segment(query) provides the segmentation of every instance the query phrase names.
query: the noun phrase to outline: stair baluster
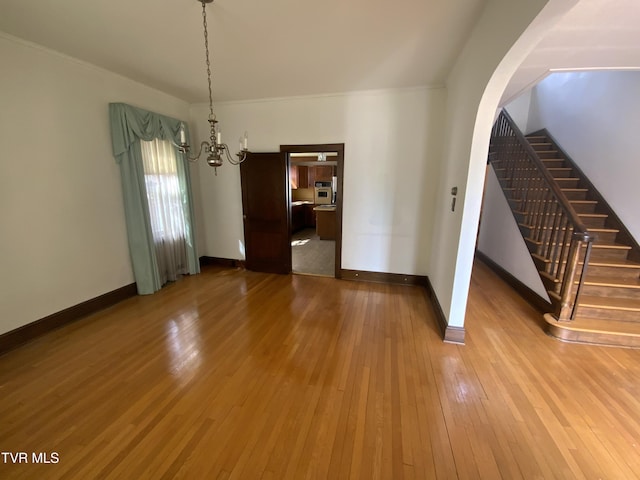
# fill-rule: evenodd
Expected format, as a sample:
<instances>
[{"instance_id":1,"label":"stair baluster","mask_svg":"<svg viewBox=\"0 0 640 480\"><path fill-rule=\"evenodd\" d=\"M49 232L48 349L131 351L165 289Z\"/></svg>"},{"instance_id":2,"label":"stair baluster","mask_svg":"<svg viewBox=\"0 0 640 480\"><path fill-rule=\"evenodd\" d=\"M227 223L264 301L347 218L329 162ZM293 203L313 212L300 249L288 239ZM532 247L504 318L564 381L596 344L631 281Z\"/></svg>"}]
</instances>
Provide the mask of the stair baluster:
<instances>
[{"instance_id":1,"label":"stair baluster","mask_svg":"<svg viewBox=\"0 0 640 480\"><path fill-rule=\"evenodd\" d=\"M505 171L506 175L499 176L500 182L510 201L518 204L516 218L532 252L546 265L544 271L550 281L555 287L550 289L554 296L555 318L560 321L569 321L575 319L576 307L586 272L592 244L595 238L583 223L566 196L554 180L551 174L506 111L502 111L493 129L490 147L490 160L496 169ZM578 268L583 250L585 254L582 268ZM576 283L578 288L574 289Z\"/></svg>"}]
</instances>

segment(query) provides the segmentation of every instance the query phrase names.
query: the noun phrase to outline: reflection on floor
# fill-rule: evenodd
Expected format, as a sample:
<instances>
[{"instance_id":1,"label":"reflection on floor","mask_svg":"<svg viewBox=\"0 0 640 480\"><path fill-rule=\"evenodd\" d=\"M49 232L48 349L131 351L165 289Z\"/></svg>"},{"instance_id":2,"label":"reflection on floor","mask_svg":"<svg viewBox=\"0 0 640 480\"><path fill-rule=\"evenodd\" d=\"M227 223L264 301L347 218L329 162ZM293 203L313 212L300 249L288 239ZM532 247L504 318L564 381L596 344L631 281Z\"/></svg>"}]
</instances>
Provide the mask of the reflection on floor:
<instances>
[{"instance_id":1,"label":"reflection on floor","mask_svg":"<svg viewBox=\"0 0 640 480\"><path fill-rule=\"evenodd\" d=\"M292 267L294 273L300 273L327 276L333 277L335 272L335 241L329 240L320 240L314 228L307 228L292 235Z\"/></svg>"}]
</instances>

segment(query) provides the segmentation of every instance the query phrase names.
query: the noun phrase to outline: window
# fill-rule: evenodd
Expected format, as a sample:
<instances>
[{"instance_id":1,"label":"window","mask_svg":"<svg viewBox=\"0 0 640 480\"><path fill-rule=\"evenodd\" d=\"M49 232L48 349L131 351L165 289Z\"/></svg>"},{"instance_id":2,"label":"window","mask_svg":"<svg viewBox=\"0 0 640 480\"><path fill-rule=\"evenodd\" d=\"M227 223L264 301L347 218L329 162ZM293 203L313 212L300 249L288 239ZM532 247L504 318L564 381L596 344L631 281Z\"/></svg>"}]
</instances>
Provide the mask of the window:
<instances>
[{"instance_id":1,"label":"window","mask_svg":"<svg viewBox=\"0 0 640 480\"><path fill-rule=\"evenodd\" d=\"M187 273L186 230L185 213L185 200L180 183L178 173L178 164L175 150L172 144L166 140L155 139L151 141L141 141L141 147L150 218L160 276L163 283L176 280L177 275Z\"/></svg>"}]
</instances>

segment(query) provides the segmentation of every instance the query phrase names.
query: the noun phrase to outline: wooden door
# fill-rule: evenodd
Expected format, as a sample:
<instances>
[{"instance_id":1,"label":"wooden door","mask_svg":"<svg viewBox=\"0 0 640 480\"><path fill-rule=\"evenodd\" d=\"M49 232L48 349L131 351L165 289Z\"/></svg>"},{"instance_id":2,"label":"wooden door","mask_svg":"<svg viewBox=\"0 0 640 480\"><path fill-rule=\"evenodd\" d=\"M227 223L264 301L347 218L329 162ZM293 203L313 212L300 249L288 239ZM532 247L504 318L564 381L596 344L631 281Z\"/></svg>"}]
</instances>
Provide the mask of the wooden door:
<instances>
[{"instance_id":1,"label":"wooden door","mask_svg":"<svg viewBox=\"0 0 640 480\"><path fill-rule=\"evenodd\" d=\"M287 274L291 272L290 218L289 213L290 198L287 153L248 153L247 158L240 166L242 192L246 266L248 270L263 272Z\"/></svg>"}]
</instances>

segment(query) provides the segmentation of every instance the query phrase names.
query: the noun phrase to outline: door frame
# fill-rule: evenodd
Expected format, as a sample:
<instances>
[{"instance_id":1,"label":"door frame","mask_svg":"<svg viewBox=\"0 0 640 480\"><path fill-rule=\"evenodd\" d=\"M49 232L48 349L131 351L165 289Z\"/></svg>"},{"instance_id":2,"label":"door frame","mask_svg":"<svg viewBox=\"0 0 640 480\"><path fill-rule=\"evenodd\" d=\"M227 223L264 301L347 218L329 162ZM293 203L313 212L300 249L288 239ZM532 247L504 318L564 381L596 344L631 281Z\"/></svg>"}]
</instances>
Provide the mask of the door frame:
<instances>
[{"instance_id":1,"label":"door frame","mask_svg":"<svg viewBox=\"0 0 640 480\"><path fill-rule=\"evenodd\" d=\"M280 152L284 152L289 154L294 153L319 152L337 152L337 192L336 215L336 229L335 256L334 275L337 280L343 278L343 273L341 260L342 244L343 193L344 161L344 143L337 143L333 144L318 144L296 145L280 145ZM291 164L290 155L287 155L287 171Z\"/></svg>"}]
</instances>

